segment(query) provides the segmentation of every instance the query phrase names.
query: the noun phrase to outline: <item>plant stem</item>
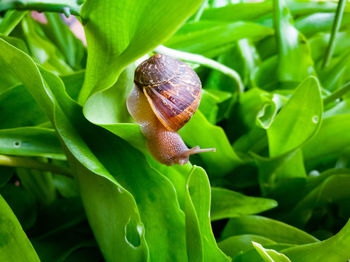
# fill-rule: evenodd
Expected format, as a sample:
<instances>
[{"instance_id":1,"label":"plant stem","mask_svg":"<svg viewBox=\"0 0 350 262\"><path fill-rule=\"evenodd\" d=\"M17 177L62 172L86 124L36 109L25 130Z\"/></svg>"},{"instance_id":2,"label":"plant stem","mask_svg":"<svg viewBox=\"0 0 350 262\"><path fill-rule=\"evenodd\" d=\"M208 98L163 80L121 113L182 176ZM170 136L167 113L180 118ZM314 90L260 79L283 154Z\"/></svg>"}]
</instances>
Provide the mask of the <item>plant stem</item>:
<instances>
[{"instance_id":1,"label":"plant stem","mask_svg":"<svg viewBox=\"0 0 350 262\"><path fill-rule=\"evenodd\" d=\"M200 6L197 12L196 13L193 21L196 22L198 22L200 19L206 6L207 6L208 0L204 0Z\"/></svg>"},{"instance_id":2,"label":"plant stem","mask_svg":"<svg viewBox=\"0 0 350 262\"><path fill-rule=\"evenodd\" d=\"M213 60L200 55L185 52L172 49L168 48L164 46L158 46L154 51L161 53L167 54L171 56L182 60L199 64L219 71L224 74L234 79L237 84L239 89L238 91L241 93L244 91L244 86L241 79L239 74L234 70L228 67Z\"/></svg>"},{"instance_id":3,"label":"plant stem","mask_svg":"<svg viewBox=\"0 0 350 262\"><path fill-rule=\"evenodd\" d=\"M72 175L69 169L65 167L53 165L48 163L41 162L31 158L21 157L17 157L5 155L0 155L0 165L4 166L19 167L20 167L39 170L52 172L53 173L62 175L70 177L72 177Z\"/></svg>"},{"instance_id":4,"label":"plant stem","mask_svg":"<svg viewBox=\"0 0 350 262\"><path fill-rule=\"evenodd\" d=\"M334 21L332 28L330 40L327 48L322 67L325 68L327 67L332 56L334 50L335 42L336 35L340 27L344 11L346 3L346 0L339 0Z\"/></svg>"},{"instance_id":5,"label":"plant stem","mask_svg":"<svg viewBox=\"0 0 350 262\"><path fill-rule=\"evenodd\" d=\"M339 89L329 96L327 97L323 100L325 106L332 102L339 98L340 98L346 93L350 91L350 82L348 82Z\"/></svg>"},{"instance_id":6,"label":"plant stem","mask_svg":"<svg viewBox=\"0 0 350 262\"><path fill-rule=\"evenodd\" d=\"M75 15L80 16L80 5L78 5L76 0L2 0L0 3L0 12L13 9L18 10L35 10L41 12L56 12L63 13L66 15L72 14Z\"/></svg>"}]
</instances>

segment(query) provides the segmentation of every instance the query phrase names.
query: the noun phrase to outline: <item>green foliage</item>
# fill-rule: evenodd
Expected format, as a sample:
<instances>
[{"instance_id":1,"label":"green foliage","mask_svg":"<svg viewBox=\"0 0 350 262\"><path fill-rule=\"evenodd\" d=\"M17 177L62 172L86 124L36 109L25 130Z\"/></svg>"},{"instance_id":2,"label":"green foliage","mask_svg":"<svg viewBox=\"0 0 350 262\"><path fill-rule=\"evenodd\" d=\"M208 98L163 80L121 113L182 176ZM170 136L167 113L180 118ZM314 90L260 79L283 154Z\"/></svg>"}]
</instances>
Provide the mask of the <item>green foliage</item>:
<instances>
[{"instance_id":1,"label":"green foliage","mask_svg":"<svg viewBox=\"0 0 350 262\"><path fill-rule=\"evenodd\" d=\"M7 0L0 3L0 261L118 261L234 261L251 262L306 261L342 262L350 259L350 135L349 55L350 39L350 8L344 3L283 0L231 4L226 1L84 0L31 0L25 1ZM133 85L135 67L155 51L182 58L197 71L203 86L200 108L179 133L189 147L217 148L212 152L191 156L191 164L166 166L152 159L139 126L128 113L126 99ZM87 47L74 35L62 18L62 12L67 16L73 12L83 24L87 40ZM48 23L43 24L32 18L30 10L43 11Z\"/></svg>"},{"instance_id":2,"label":"green foliage","mask_svg":"<svg viewBox=\"0 0 350 262\"><path fill-rule=\"evenodd\" d=\"M31 262L40 261L34 249L22 228L16 217L2 196L0 196L0 213L1 217L0 230L0 242L1 246L0 253L0 257L1 261L29 261Z\"/></svg>"}]
</instances>

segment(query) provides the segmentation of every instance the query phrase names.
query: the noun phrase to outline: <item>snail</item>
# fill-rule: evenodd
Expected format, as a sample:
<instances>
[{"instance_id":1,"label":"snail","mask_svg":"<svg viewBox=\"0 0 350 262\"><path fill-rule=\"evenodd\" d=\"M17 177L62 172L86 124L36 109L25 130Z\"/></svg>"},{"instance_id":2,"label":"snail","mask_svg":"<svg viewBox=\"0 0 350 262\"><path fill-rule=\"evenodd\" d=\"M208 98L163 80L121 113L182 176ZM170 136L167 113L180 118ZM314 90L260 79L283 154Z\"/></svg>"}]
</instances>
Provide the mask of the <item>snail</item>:
<instances>
[{"instance_id":1,"label":"snail","mask_svg":"<svg viewBox=\"0 0 350 262\"><path fill-rule=\"evenodd\" d=\"M215 149L201 149L197 146L190 149L186 146L181 137L177 132L181 128L188 122L199 106L201 97L201 83L199 78L192 68L183 62L163 54L156 54L143 62L136 68L134 80L135 85L127 99L127 107L129 112L134 119L140 126L142 132L146 138L148 148L155 159L164 164L169 165L178 164L183 165L189 161L189 156L195 154L204 152L215 151Z\"/></svg>"}]
</instances>

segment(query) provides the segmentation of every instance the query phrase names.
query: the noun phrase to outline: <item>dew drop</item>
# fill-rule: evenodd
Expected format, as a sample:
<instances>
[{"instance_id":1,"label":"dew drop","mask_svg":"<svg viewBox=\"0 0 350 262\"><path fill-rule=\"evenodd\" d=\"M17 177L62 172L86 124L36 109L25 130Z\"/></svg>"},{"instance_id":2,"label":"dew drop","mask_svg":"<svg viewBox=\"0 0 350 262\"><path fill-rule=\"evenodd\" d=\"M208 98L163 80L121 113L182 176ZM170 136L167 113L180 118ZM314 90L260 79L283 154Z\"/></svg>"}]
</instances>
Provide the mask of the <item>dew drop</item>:
<instances>
[{"instance_id":1,"label":"dew drop","mask_svg":"<svg viewBox=\"0 0 350 262\"><path fill-rule=\"evenodd\" d=\"M21 146L21 141L14 141L13 143L13 147L16 148L20 148Z\"/></svg>"},{"instance_id":2,"label":"dew drop","mask_svg":"<svg viewBox=\"0 0 350 262\"><path fill-rule=\"evenodd\" d=\"M315 177L320 176L320 172L317 170L312 170L309 174L309 176Z\"/></svg>"},{"instance_id":3,"label":"dew drop","mask_svg":"<svg viewBox=\"0 0 350 262\"><path fill-rule=\"evenodd\" d=\"M320 118L316 115L312 117L312 121L316 124L318 123L319 119Z\"/></svg>"}]
</instances>

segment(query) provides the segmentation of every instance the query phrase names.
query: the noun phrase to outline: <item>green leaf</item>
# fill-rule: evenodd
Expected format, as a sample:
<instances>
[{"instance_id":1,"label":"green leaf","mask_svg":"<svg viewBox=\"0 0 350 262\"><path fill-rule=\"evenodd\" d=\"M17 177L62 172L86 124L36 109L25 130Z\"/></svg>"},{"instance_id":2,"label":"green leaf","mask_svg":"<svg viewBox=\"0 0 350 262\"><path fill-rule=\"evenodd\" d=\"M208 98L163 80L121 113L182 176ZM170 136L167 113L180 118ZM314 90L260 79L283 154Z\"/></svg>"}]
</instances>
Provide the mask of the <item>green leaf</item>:
<instances>
[{"instance_id":1,"label":"green leaf","mask_svg":"<svg viewBox=\"0 0 350 262\"><path fill-rule=\"evenodd\" d=\"M228 255L232 258L234 258L241 253L248 251L252 249L253 249L252 242L253 241L266 245L276 244L277 243L267 238L256 235L247 234L243 234L241 235L233 236L226 239L218 243L219 247Z\"/></svg>"},{"instance_id":2,"label":"green leaf","mask_svg":"<svg viewBox=\"0 0 350 262\"><path fill-rule=\"evenodd\" d=\"M73 71L71 67L66 63L63 56L53 43L49 41L40 27L33 19L27 16L22 20L22 29L25 36L27 44L32 55L35 60L49 70L51 70L59 74L65 74L69 73Z\"/></svg>"},{"instance_id":3,"label":"green leaf","mask_svg":"<svg viewBox=\"0 0 350 262\"><path fill-rule=\"evenodd\" d=\"M22 19L26 14L26 12L20 11L12 10L7 12L6 12L5 16L2 19L0 23L0 34L9 35Z\"/></svg>"},{"instance_id":4,"label":"green leaf","mask_svg":"<svg viewBox=\"0 0 350 262\"><path fill-rule=\"evenodd\" d=\"M23 156L31 156L44 157L56 159L66 159L57 136L54 130L45 128L31 127L23 127L25 128L4 129L0 130L0 153L3 154Z\"/></svg>"},{"instance_id":5,"label":"green leaf","mask_svg":"<svg viewBox=\"0 0 350 262\"><path fill-rule=\"evenodd\" d=\"M270 156L273 157L281 155L297 148L303 144L315 134L319 127L322 119L322 102L319 83L315 77L308 78L298 86L293 95L277 116L271 126L267 130Z\"/></svg>"},{"instance_id":6,"label":"green leaf","mask_svg":"<svg viewBox=\"0 0 350 262\"><path fill-rule=\"evenodd\" d=\"M211 124L215 124L219 121L220 121L223 116L224 113L221 113L220 108L220 104L223 103L227 102L232 97L231 93L224 91L218 90L202 89L202 96L200 105L198 109L201 113L202 112L205 117Z\"/></svg>"},{"instance_id":7,"label":"green leaf","mask_svg":"<svg viewBox=\"0 0 350 262\"><path fill-rule=\"evenodd\" d=\"M148 251L146 248L143 231L136 233L140 238L141 244L137 247L131 245L125 237L126 227L130 221L136 221L138 228L143 229L134 199L129 192L121 188L114 178L101 163L91 151L78 132L88 132L82 137L88 137L89 129L92 125L83 118L81 108L72 102L65 93L63 87L62 82L53 74L43 71L45 74L46 81L50 82L50 88L46 85L38 69L32 59L22 52L8 44L4 41L0 39L0 46L5 52L1 53L0 60L8 64L16 75L25 85L39 104L43 107L55 126L57 131L64 143L70 155L70 163L73 170L77 171L82 198L85 205L87 215L95 235L97 241L106 260L112 261L116 261L115 252L119 249L119 255L129 261L142 261L146 259ZM105 139L101 134L97 135L93 133L92 138L87 140L93 143L96 137L100 137L102 141L95 141L100 146L104 147ZM109 163L119 163L114 160L115 154L111 153L113 160ZM123 212L120 212L119 206L123 206ZM110 221L116 221L112 225L112 230L110 225ZM99 149L98 151L102 153L107 151ZM120 146L119 149L114 152L120 152ZM136 225L133 229L136 231ZM86 125L90 126L88 129Z\"/></svg>"},{"instance_id":8,"label":"green leaf","mask_svg":"<svg viewBox=\"0 0 350 262\"><path fill-rule=\"evenodd\" d=\"M350 183L350 175L348 174L344 175L338 174L339 175L331 176L328 178L321 184L314 189L305 197L300 201L297 204L290 212L288 215L288 219L293 221L294 224L300 226L304 226L311 217L314 211L321 207L331 203L339 203L344 200L350 199L350 194L348 190Z\"/></svg>"},{"instance_id":9,"label":"green leaf","mask_svg":"<svg viewBox=\"0 0 350 262\"><path fill-rule=\"evenodd\" d=\"M211 220L216 220L220 219L253 214L259 213L273 208L277 206L277 202L274 200L255 197L249 197L231 190L226 189L222 188L212 188L212 197L211 216Z\"/></svg>"},{"instance_id":10,"label":"green leaf","mask_svg":"<svg viewBox=\"0 0 350 262\"><path fill-rule=\"evenodd\" d=\"M200 54L207 54L212 50L228 44L230 44L240 39L246 38L250 38L253 40L259 40L269 35L273 34L273 29L249 22L244 22L226 23L214 21L198 21L200 22L190 23L185 25L171 38L165 43L166 46L188 52Z\"/></svg>"},{"instance_id":11,"label":"green leaf","mask_svg":"<svg viewBox=\"0 0 350 262\"><path fill-rule=\"evenodd\" d=\"M41 109L36 103L32 96L28 92L23 85L17 85L13 87L0 94L0 127L1 129L17 127L26 126L31 126L39 124L47 121L48 120L47 116L43 113ZM4 74L8 73L5 70ZM9 75L13 75L10 72ZM17 99L20 97L22 99Z\"/></svg>"},{"instance_id":12,"label":"green leaf","mask_svg":"<svg viewBox=\"0 0 350 262\"><path fill-rule=\"evenodd\" d=\"M317 79L313 77L309 77L298 86L289 100L275 118L271 126L267 129L267 133L269 145L270 158L269 159L253 155L259 169L259 176L260 186L265 194L275 186L275 183L287 178L306 177L306 173L304 165L302 152L299 148L303 145L318 131L322 118L322 112L323 108L319 85Z\"/></svg>"},{"instance_id":13,"label":"green leaf","mask_svg":"<svg viewBox=\"0 0 350 262\"><path fill-rule=\"evenodd\" d=\"M331 30L333 21L334 21L335 15L334 13L316 13L304 17L298 18L295 22L295 24L296 28L306 36L309 37L317 33L322 32L327 32ZM345 29L348 25L350 21L350 15L348 14L344 14L342 22L342 27Z\"/></svg>"},{"instance_id":14,"label":"green leaf","mask_svg":"<svg viewBox=\"0 0 350 262\"><path fill-rule=\"evenodd\" d=\"M192 251L191 249L197 248L197 246L190 242L189 257L191 260L200 261L199 257L195 255L202 252L203 261L230 261L218 247L211 228L209 213L210 211L210 186L209 181L206 174L204 170L198 167L194 167L193 172L189 175L187 183L187 202L186 204L190 206L189 208L194 209L196 213L197 225L199 229L201 239L202 251L198 250ZM191 235L187 236L188 241L192 241ZM196 252L192 255L191 252Z\"/></svg>"},{"instance_id":15,"label":"green leaf","mask_svg":"<svg viewBox=\"0 0 350 262\"><path fill-rule=\"evenodd\" d=\"M343 261L347 261L350 257L350 222L348 222L336 235L328 239L321 242L298 246L289 248L282 251L285 254L293 261L303 262L314 261L324 262Z\"/></svg>"},{"instance_id":16,"label":"green leaf","mask_svg":"<svg viewBox=\"0 0 350 262\"><path fill-rule=\"evenodd\" d=\"M240 254L235 257L234 262L261 262L263 261L261 257L251 243L251 245L252 249L250 249ZM280 250L288 248L294 245L286 244L267 244L266 243L265 248L272 249L278 252L280 252Z\"/></svg>"},{"instance_id":17,"label":"green leaf","mask_svg":"<svg viewBox=\"0 0 350 262\"><path fill-rule=\"evenodd\" d=\"M282 106L283 102L282 103L283 97L276 94L270 93L257 88L253 88L245 92L241 95L239 103L239 111L238 109L239 116L247 127L247 128L251 129L257 126L257 125L267 129L273 122L278 110Z\"/></svg>"},{"instance_id":18,"label":"green leaf","mask_svg":"<svg viewBox=\"0 0 350 262\"><path fill-rule=\"evenodd\" d=\"M337 115L330 117L324 119L322 123L319 131L303 148L303 154L306 162L312 165L318 164L327 159L334 159L340 156L341 153L346 149L346 145L350 145L350 135L348 131L348 128L350 124L350 114L344 114L342 115ZM317 145L325 145L321 147Z\"/></svg>"},{"instance_id":19,"label":"green leaf","mask_svg":"<svg viewBox=\"0 0 350 262\"><path fill-rule=\"evenodd\" d=\"M226 174L241 163L241 161L234 151L227 138L222 128L211 124L207 120L200 111L197 111L188 123L181 129L179 133L188 144L193 147L199 145L203 148L216 148L216 152L210 152L201 154L200 156L206 164L206 169L208 173L214 175L221 176Z\"/></svg>"},{"instance_id":20,"label":"green leaf","mask_svg":"<svg viewBox=\"0 0 350 262\"><path fill-rule=\"evenodd\" d=\"M71 154L70 163L76 168L81 192L85 209L97 240L105 257L109 258L113 261L121 259L116 254L116 243L119 243L119 252L125 253L122 257L128 260L144 260L148 256L155 259L166 260L170 257L181 258L186 255L185 242L185 218L176 198L176 193L173 186L167 178L161 175L151 168L143 155L123 140L107 131L92 124L84 118L80 107L72 102L63 91L63 87L56 76L45 71L41 71L45 78L50 84L51 90L64 111L59 111L61 107L57 107L55 119L56 127L67 148L67 153ZM116 221L115 230L110 230L109 220ZM129 165L132 161L136 161L139 165ZM174 230L175 234L169 234L167 230ZM116 161L116 159L123 159L126 161ZM124 211L120 213L120 205Z\"/></svg>"},{"instance_id":21,"label":"green leaf","mask_svg":"<svg viewBox=\"0 0 350 262\"><path fill-rule=\"evenodd\" d=\"M82 8L81 13L83 19L89 54L87 63L86 76L83 89L80 94L80 102L84 103L88 97L92 94L110 87L115 83L123 69L138 58L147 53L163 42L176 31L180 24L184 22L199 6L201 2L200 0L188 1L183 0L177 1L165 1L145 0L115 1L111 0L101 1L86 0Z\"/></svg>"},{"instance_id":22,"label":"green leaf","mask_svg":"<svg viewBox=\"0 0 350 262\"><path fill-rule=\"evenodd\" d=\"M222 2L217 1L220 3L220 7L212 8L208 8L203 12L202 19L211 20L227 21L246 20L259 20L259 18L264 18L270 14L273 9L272 1L235 3L232 4L228 1L226 5L222 6ZM320 12L333 12L337 9L337 4L332 2L298 1L287 1L293 15L306 15L311 13Z\"/></svg>"},{"instance_id":23,"label":"green leaf","mask_svg":"<svg viewBox=\"0 0 350 262\"><path fill-rule=\"evenodd\" d=\"M286 256L272 249L265 249L261 244L254 242L252 242L253 245L255 249L263 259L266 262L292 262Z\"/></svg>"},{"instance_id":24,"label":"green leaf","mask_svg":"<svg viewBox=\"0 0 350 262\"><path fill-rule=\"evenodd\" d=\"M231 218L223 231L221 238L225 239L229 237L234 235L251 234L257 235L271 240L279 243L292 244L305 244L319 241L316 238L301 230L297 228L279 221L272 219L260 216L241 216L243 217Z\"/></svg>"},{"instance_id":25,"label":"green leaf","mask_svg":"<svg viewBox=\"0 0 350 262\"><path fill-rule=\"evenodd\" d=\"M275 18L274 23L277 36L278 48L278 77L279 81L301 81L309 75L314 73L313 64L311 57L310 50L307 41L303 35L299 33L297 29L293 25L292 17L289 12L289 10L284 0L274 0L275 10Z\"/></svg>"},{"instance_id":26,"label":"green leaf","mask_svg":"<svg viewBox=\"0 0 350 262\"><path fill-rule=\"evenodd\" d=\"M40 261L37 255L30 242L18 221L10 208L2 197L0 195L0 236L1 234L0 243L0 261L6 261L31 262Z\"/></svg>"},{"instance_id":27,"label":"green leaf","mask_svg":"<svg viewBox=\"0 0 350 262\"><path fill-rule=\"evenodd\" d=\"M12 210L19 221L24 230L27 230L33 226L36 220L37 216L37 202L34 196L27 190L23 187L14 185L13 183L8 183L7 185L0 189L0 193Z\"/></svg>"},{"instance_id":28,"label":"green leaf","mask_svg":"<svg viewBox=\"0 0 350 262\"><path fill-rule=\"evenodd\" d=\"M83 69L82 71L78 71L70 74L60 76L60 77L64 84L66 91L71 98L76 101L78 100L79 93L81 88L82 88L85 76L85 72Z\"/></svg>"},{"instance_id":29,"label":"green leaf","mask_svg":"<svg viewBox=\"0 0 350 262\"><path fill-rule=\"evenodd\" d=\"M133 80L134 76L135 66L132 64L125 69L121 74L117 82L110 88L104 92L100 92L95 95L88 100L84 107L84 115L92 122L96 124L101 124L108 125L120 123L124 123L131 122L131 118L126 106L126 99L131 90L134 85Z\"/></svg>"}]
</instances>

